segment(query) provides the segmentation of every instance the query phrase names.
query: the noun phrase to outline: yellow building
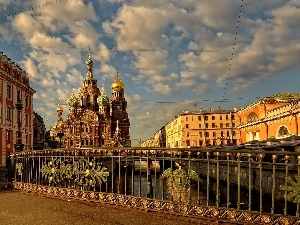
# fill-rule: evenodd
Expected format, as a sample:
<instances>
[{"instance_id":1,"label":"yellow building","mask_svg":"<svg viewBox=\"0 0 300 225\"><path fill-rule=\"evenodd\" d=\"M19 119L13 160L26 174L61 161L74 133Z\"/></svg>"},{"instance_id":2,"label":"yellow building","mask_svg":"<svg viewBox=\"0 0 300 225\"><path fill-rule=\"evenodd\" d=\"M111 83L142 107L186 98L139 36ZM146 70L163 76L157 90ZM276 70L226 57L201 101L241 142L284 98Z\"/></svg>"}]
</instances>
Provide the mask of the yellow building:
<instances>
[{"instance_id":1,"label":"yellow building","mask_svg":"<svg viewBox=\"0 0 300 225\"><path fill-rule=\"evenodd\" d=\"M226 110L220 109L216 110L211 109L207 110L201 110L198 112L185 111L177 116L172 120L166 124L165 128L166 132L166 147L195 147L214 146L230 144L240 144L240 132L236 126L238 121L235 114L238 109Z\"/></svg>"}]
</instances>

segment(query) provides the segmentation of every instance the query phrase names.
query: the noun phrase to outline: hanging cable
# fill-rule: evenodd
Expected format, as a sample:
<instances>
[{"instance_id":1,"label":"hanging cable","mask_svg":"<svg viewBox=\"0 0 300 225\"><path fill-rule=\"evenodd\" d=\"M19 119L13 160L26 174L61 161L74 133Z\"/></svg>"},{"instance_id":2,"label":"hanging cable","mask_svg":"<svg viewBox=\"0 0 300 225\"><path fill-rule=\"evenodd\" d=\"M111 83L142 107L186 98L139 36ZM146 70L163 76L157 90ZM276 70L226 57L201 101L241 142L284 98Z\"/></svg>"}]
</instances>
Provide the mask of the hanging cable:
<instances>
[{"instance_id":1,"label":"hanging cable","mask_svg":"<svg viewBox=\"0 0 300 225\"><path fill-rule=\"evenodd\" d=\"M39 8L51 5L62 1L63 0L55 0L57 1L49 2L48 2L42 5L37 5L39 6L34 7L24 10L17 12L2 16L0 18L5 18L17 15L18 14L25 12L32 11Z\"/></svg>"},{"instance_id":2,"label":"hanging cable","mask_svg":"<svg viewBox=\"0 0 300 225\"><path fill-rule=\"evenodd\" d=\"M229 78L231 70L232 64L234 53L236 43L237 39L238 32L240 20L241 18L242 9L243 5L243 0L241 0L240 11L239 9L239 14L237 22L236 30L235 35L233 46L230 60L229 65L228 71L225 84L224 91L221 103L221 107L222 109L222 104L225 97L225 96L227 89Z\"/></svg>"}]
</instances>

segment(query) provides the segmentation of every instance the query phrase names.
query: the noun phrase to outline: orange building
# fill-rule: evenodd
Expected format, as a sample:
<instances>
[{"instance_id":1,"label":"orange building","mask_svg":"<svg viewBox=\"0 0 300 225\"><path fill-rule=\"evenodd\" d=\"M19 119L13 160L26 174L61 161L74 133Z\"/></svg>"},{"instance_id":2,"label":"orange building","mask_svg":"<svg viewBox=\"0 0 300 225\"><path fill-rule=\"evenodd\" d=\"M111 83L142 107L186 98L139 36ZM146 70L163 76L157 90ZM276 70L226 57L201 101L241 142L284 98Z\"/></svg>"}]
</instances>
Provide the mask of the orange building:
<instances>
[{"instance_id":1,"label":"orange building","mask_svg":"<svg viewBox=\"0 0 300 225\"><path fill-rule=\"evenodd\" d=\"M22 142L25 146L25 149L31 149L32 144L33 140L32 135L32 120L33 106L32 98L35 91L30 87L29 80L25 71L21 69L18 65L0 51L0 166L4 164L7 153L14 151L14 145L17 140L18 126L17 115L18 113L15 107L17 100L21 100L23 104L23 108L20 114L21 128L21 138Z\"/></svg>"},{"instance_id":2,"label":"orange building","mask_svg":"<svg viewBox=\"0 0 300 225\"><path fill-rule=\"evenodd\" d=\"M272 137L279 139L287 137L293 135L299 135L299 127L300 93L279 93L272 96L262 98L262 99L247 106L239 110L236 114L240 121L240 125L238 127L241 131L241 139L242 143L254 140L262 141Z\"/></svg>"}]
</instances>

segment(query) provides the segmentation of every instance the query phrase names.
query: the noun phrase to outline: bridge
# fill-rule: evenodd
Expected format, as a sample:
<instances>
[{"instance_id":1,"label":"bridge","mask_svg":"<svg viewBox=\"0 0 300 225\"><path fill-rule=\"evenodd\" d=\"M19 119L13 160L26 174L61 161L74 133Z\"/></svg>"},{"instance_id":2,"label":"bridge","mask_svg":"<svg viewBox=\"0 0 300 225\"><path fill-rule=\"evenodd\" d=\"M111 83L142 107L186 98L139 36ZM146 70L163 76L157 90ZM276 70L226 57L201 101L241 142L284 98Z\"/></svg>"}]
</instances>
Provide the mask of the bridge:
<instances>
[{"instance_id":1,"label":"bridge","mask_svg":"<svg viewBox=\"0 0 300 225\"><path fill-rule=\"evenodd\" d=\"M79 200L96 203L105 203L156 212L191 218L224 221L231 223L268 224L300 224L300 152L273 151L245 149L183 148L69 148L63 149L16 152L7 157L7 176L8 186L18 190L66 199Z\"/></svg>"}]
</instances>

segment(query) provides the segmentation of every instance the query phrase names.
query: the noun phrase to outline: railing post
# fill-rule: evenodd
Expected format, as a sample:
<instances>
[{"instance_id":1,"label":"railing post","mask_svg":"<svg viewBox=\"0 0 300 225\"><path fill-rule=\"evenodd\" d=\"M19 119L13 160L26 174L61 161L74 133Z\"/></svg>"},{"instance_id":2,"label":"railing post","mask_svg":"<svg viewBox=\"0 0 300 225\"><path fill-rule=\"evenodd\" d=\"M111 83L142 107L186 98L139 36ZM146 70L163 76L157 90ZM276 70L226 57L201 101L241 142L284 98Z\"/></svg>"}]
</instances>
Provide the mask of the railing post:
<instances>
[{"instance_id":1,"label":"railing post","mask_svg":"<svg viewBox=\"0 0 300 225\"><path fill-rule=\"evenodd\" d=\"M12 183L13 179L13 173L11 160L9 152L8 155L6 157L6 176L7 184L7 188L11 188L13 187Z\"/></svg>"}]
</instances>

